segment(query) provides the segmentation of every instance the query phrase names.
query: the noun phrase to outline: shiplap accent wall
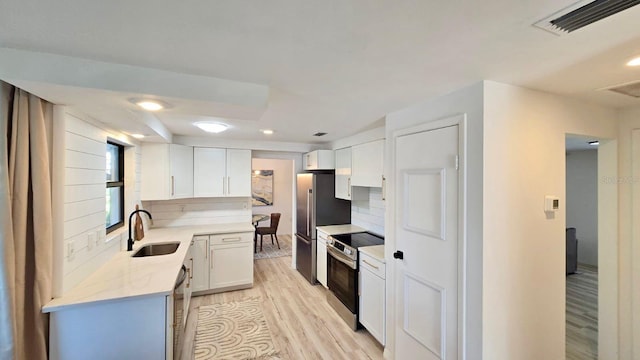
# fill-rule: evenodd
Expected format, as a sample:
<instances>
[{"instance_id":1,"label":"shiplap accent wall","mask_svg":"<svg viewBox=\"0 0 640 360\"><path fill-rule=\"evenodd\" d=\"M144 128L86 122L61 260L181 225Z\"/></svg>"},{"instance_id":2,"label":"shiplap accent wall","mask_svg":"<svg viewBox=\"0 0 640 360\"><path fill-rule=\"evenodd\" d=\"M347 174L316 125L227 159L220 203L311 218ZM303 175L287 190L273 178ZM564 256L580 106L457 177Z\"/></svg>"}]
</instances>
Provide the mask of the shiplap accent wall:
<instances>
[{"instance_id":1,"label":"shiplap accent wall","mask_svg":"<svg viewBox=\"0 0 640 360\"><path fill-rule=\"evenodd\" d=\"M62 274L54 274L54 282L62 282L55 284L56 296L62 295L90 275L121 249L121 238L126 228L119 229L107 235L105 228L106 211L105 188L106 154L106 143L108 138L125 144L124 135L108 131L96 126L97 121L64 107L56 109L56 125L65 128L60 133L63 138L57 140L57 149L63 153L57 160L64 163L53 166L63 172L62 182L63 186L63 226L61 246L53 262L61 262L62 266L54 265ZM139 172L140 154L139 147L130 146L125 149L125 215L132 210L135 203L139 201Z\"/></svg>"},{"instance_id":2,"label":"shiplap accent wall","mask_svg":"<svg viewBox=\"0 0 640 360\"><path fill-rule=\"evenodd\" d=\"M384 236L385 224L385 203L382 199L382 188L354 188L353 195L358 199L352 200L351 223L381 236ZM364 195L355 195L358 193L363 194Z\"/></svg>"},{"instance_id":3,"label":"shiplap accent wall","mask_svg":"<svg viewBox=\"0 0 640 360\"><path fill-rule=\"evenodd\" d=\"M249 197L229 197L227 198L195 198L157 201L143 201L144 208L150 211L153 217L153 227L159 227L192 226L202 225L247 222L251 222L251 202Z\"/></svg>"}]
</instances>

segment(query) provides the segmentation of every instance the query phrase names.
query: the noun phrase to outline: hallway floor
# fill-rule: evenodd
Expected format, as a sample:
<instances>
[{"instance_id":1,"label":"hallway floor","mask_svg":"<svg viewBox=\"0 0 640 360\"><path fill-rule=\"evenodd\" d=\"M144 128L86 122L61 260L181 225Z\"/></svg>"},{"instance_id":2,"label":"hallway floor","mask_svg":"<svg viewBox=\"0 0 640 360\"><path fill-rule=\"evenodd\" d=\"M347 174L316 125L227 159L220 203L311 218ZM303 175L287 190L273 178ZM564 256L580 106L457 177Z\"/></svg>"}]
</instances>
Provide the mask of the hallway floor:
<instances>
[{"instance_id":1,"label":"hallway floor","mask_svg":"<svg viewBox=\"0 0 640 360\"><path fill-rule=\"evenodd\" d=\"M583 360L598 359L598 354L597 344L598 338L598 268L591 266L579 264L577 273L570 275L566 277L566 359L571 360Z\"/></svg>"}]
</instances>

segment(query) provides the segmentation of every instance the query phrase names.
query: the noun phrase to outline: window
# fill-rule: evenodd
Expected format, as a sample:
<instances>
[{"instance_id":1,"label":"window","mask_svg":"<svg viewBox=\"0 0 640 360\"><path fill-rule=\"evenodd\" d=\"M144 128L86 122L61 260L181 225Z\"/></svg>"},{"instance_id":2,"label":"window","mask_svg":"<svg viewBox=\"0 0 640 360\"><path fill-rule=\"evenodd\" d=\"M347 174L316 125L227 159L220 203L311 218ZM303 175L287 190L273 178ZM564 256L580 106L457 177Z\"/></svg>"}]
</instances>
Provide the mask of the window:
<instances>
[{"instance_id":1,"label":"window","mask_svg":"<svg viewBox=\"0 0 640 360\"><path fill-rule=\"evenodd\" d=\"M124 147L115 143L107 142L106 155L106 231L108 233L124 225Z\"/></svg>"}]
</instances>

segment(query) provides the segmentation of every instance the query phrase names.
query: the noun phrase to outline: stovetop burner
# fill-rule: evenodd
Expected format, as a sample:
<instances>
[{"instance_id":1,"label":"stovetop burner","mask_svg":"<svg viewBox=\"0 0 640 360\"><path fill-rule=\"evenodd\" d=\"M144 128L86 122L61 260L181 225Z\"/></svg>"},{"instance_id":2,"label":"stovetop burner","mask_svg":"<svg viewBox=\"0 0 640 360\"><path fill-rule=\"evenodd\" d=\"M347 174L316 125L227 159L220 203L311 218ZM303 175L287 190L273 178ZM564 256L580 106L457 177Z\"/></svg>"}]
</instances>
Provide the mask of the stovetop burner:
<instances>
[{"instance_id":1,"label":"stovetop burner","mask_svg":"<svg viewBox=\"0 0 640 360\"><path fill-rule=\"evenodd\" d=\"M380 245L384 244L384 238L367 232L362 232L358 233L345 234L335 235L331 237L345 245L356 249L362 246Z\"/></svg>"}]
</instances>

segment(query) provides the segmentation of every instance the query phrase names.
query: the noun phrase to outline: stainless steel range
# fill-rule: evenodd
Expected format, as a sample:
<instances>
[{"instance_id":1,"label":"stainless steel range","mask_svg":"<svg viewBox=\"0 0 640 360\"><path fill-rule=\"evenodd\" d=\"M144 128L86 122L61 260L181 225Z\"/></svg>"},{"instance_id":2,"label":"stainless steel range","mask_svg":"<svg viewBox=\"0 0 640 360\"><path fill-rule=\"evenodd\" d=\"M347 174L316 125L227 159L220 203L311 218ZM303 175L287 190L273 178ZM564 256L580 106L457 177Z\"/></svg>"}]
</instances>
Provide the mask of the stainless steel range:
<instances>
[{"instance_id":1,"label":"stainless steel range","mask_svg":"<svg viewBox=\"0 0 640 360\"><path fill-rule=\"evenodd\" d=\"M327 284L330 291L327 294L327 299L330 304L352 329L357 330L358 324L358 248L362 246L368 246L384 244L384 238L378 236L367 232L360 233L333 235L328 237L327 246Z\"/></svg>"}]
</instances>

